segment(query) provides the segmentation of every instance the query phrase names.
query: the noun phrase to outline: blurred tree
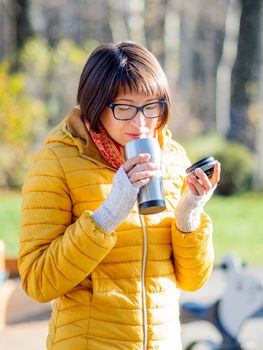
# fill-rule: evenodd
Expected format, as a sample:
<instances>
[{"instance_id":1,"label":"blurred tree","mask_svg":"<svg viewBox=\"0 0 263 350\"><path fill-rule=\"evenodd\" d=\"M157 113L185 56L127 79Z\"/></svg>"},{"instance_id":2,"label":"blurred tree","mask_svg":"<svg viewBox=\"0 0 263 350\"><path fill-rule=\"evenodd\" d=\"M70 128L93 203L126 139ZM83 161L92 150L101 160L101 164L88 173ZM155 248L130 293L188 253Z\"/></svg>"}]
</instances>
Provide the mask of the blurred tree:
<instances>
[{"instance_id":1,"label":"blurred tree","mask_svg":"<svg viewBox=\"0 0 263 350\"><path fill-rule=\"evenodd\" d=\"M15 73L10 71L10 64L4 63L0 64L0 136L1 142L0 157L1 161L0 168L0 186L12 188L20 186L27 168L40 144L50 128L64 118L70 108L75 104L78 80L83 66L89 54L97 44L96 42L87 42L84 49L80 49L70 40L61 40L54 48L50 48L46 40L34 38L26 42L19 55L20 70Z\"/></svg>"},{"instance_id":2,"label":"blurred tree","mask_svg":"<svg viewBox=\"0 0 263 350\"><path fill-rule=\"evenodd\" d=\"M145 39L145 28L144 17L145 5L145 1L137 0L126 0L126 1L128 5L128 14L127 14L129 29L130 36L130 40L141 43L145 45L146 44ZM124 35L120 40L127 40Z\"/></svg>"},{"instance_id":3,"label":"blurred tree","mask_svg":"<svg viewBox=\"0 0 263 350\"><path fill-rule=\"evenodd\" d=\"M72 6L78 8L77 12L77 18L75 16L75 24L79 21L79 38L78 43L84 44L89 40L94 40L100 42L108 42L113 40L112 32L110 24L110 8L108 0L82 0L77 2L73 0L71 0ZM71 14L69 14L69 18L73 18ZM74 36L68 36L74 40ZM77 22L76 20L78 18Z\"/></svg>"},{"instance_id":4,"label":"blurred tree","mask_svg":"<svg viewBox=\"0 0 263 350\"><path fill-rule=\"evenodd\" d=\"M72 40L67 39L61 40L51 49L46 39L35 39L27 42L20 54L20 64L26 78L25 92L30 96L44 101L48 112L47 119L47 125L49 129L60 120L76 102L77 84L84 64L91 51L92 51L98 43L94 41L89 41L81 48L75 45Z\"/></svg>"},{"instance_id":5,"label":"blurred tree","mask_svg":"<svg viewBox=\"0 0 263 350\"><path fill-rule=\"evenodd\" d=\"M52 46L55 46L57 42L63 38L70 38L77 44L82 45L88 40L95 40L101 42L108 41L112 41L112 35L109 20L110 19L109 12L110 10L108 0L80 0L76 1L72 0L33 0L35 1L30 0L31 10L30 8L32 26L35 32L41 36L45 37Z\"/></svg>"},{"instance_id":6,"label":"blurred tree","mask_svg":"<svg viewBox=\"0 0 263 350\"><path fill-rule=\"evenodd\" d=\"M258 95L259 83L260 55L260 30L262 11L262 0L240 0L242 8L238 44L238 49L236 58L232 73L230 122L231 121L229 133L228 135L229 139L235 140L244 143L252 149L255 149L255 144L256 124L250 108L256 101Z\"/></svg>"},{"instance_id":7,"label":"blurred tree","mask_svg":"<svg viewBox=\"0 0 263 350\"><path fill-rule=\"evenodd\" d=\"M224 37L222 50L223 50L221 58L218 66L216 78L217 82L216 97L216 129L222 136L226 137L230 127L230 109L231 87L231 76L237 52L237 47L239 30L240 16L241 10L239 0L230 0L225 2L229 4L226 6L225 25L222 27L221 32Z\"/></svg>"},{"instance_id":8,"label":"blurred tree","mask_svg":"<svg viewBox=\"0 0 263 350\"><path fill-rule=\"evenodd\" d=\"M30 21L29 15L29 11L30 1L28 0L12 0L13 4L13 7L15 11L15 23L14 23L16 30L16 37L17 49L18 49L22 48L24 44L29 37L33 36L33 30Z\"/></svg>"},{"instance_id":9,"label":"blurred tree","mask_svg":"<svg viewBox=\"0 0 263 350\"><path fill-rule=\"evenodd\" d=\"M222 56L226 16L229 0L212 2L207 0L201 0L193 3L182 2L180 10L181 29L180 46L180 66L178 86L189 110L188 117L188 131L197 133L205 131L207 132L216 130L216 94L217 89L216 72Z\"/></svg>"},{"instance_id":10,"label":"blurred tree","mask_svg":"<svg viewBox=\"0 0 263 350\"><path fill-rule=\"evenodd\" d=\"M172 129L181 140L198 134L217 130L233 139L242 141L258 151L259 159L263 159L260 140L263 139L259 121L260 100L258 87L259 81L259 69L263 64L259 59L260 34L263 42L262 29L260 33L260 18L262 18L262 0L199 0L192 2L177 0L84 0L76 1L72 0L0 0L0 58L15 53L16 49L20 48L18 72L23 72L23 92L33 98L44 102L47 113L45 127L49 128L57 122L75 102L76 87L80 72L90 52L98 42L132 40L146 45L157 57L166 72L170 84L175 118L169 123ZM26 40L33 35L41 39Z\"/></svg>"},{"instance_id":11,"label":"blurred tree","mask_svg":"<svg viewBox=\"0 0 263 350\"><path fill-rule=\"evenodd\" d=\"M14 51L15 43L15 39L14 28L12 18L12 13L13 13L11 4L10 3L2 0L0 0L0 58L2 58Z\"/></svg>"},{"instance_id":12,"label":"blurred tree","mask_svg":"<svg viewBox=\"0 0 263 350\"><path fill-rule=\"evenodd\" d=\"M11 1L0 0L0 58L8 55L13 54L22 47L26 40L34 34L32 27L29 13L30 5L30 0L9 0Z\"/></svg>"},{"instance_id":13,"label":"blurred tree","mask_svg":"<svg viewBox=\"0 0 263 350\"><path fill-rule=\"evenodd\" d=\"M22 74L10 74L10 66L6 63L0 63L0 137L1 141L0 156L1 161L0 166L0 186L12 188L20 186L23 180L24 173L28 166L34 151L34 145L42 134L45 124L45 108L43 103L39 100L28 96L24 93L25 81L25 76Z\"/></svg>"},{"instance_id":14,"label":"blurred tree","mask_svg":"<svg viewBox=\"0 0 263 350\"><path fill-rule=\"evenodd\" d=\"M21 48L28 37L34 34L30 25L29 10L30 0L9 0L11 1L0 0L0 58L11 54L15 54L17 50Z\"/></svg>"},{"instance_id":15,"label":"blurred tree","mask_svg":"<svg viewBox=\"0 0 263 350\"><path fill-rule=\"evenodd\" d=\"M126 40L130 40L131 36L130 32L129 17L130 19L129 12L130 14L129 7L129 1L125 0L123 0L116 2L116 0L108 0L109 2L109 7L110 25L113 39L115 42L120 41L124 38L126 38Z\"/></svg>"},{"instance_id":16,"label":"blurred tree","mask_svg":"<svg viewBox=\"0 0 263 350\"><path fill-rule=\"evenodd\" d=\"M256 149L257 171L255 172L254 181L255 189L263 191L263 16L261 16L260 31L260 51L261 63L259 73L259 87L258 96L257 113L258 117L257 120L256 143Z\"/></svg>"},{"instance_id":17,"label":"blurred tree","mask_svg":"<svg viewBox=\"0 0 263 350\"><path fill-rule=\"evenodd\" d=\"M147 46L156 56L161 65L164 67L165 63L165 40L164 42L165 34L165 24L167 13L169 0L145 0L144 23L146 43Z\"/></svg>"}]
</instances>

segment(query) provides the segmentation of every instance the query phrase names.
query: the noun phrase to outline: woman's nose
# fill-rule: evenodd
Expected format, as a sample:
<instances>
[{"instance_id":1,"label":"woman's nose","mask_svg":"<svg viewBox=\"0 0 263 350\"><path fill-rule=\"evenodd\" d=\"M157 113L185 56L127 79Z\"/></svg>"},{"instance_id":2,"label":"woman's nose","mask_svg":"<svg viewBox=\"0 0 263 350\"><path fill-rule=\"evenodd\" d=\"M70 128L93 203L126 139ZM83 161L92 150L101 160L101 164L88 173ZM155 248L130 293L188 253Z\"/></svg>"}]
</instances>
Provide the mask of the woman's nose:
<instances>
[{"instance_id":1,"label":"woman's nose","mask_svg":"<svg viewBox=\"0 0 263 350\"><path fill-rule=\"evenodd\" d=\"M132 126L133 125L145 125L146 123L146 121L142 111L140 109L136 114L134 118L130 120Z\"/></svg>"}]
</instances>

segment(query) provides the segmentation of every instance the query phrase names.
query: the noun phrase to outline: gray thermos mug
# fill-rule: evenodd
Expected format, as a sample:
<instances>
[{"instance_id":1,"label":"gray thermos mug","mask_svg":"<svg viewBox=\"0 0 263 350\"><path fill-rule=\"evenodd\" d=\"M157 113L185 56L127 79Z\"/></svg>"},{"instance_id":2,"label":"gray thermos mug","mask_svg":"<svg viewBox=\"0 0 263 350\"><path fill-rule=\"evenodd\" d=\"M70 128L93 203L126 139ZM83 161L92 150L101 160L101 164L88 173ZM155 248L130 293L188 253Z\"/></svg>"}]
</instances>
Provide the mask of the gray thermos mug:
<instances>
[{"instance_id":1,"label":"gray thermos mug","mask_svg":"<svg viewBox=\"0 0 263 350\"><path fill-rule=\"evenodd\" d=\"M166 209L162 180L162 176L153 176L148 184L140 188L138 196L138 201L139 213L145 215L153 214L158 213ZM150 161L159 165L160 167L161 161L161 157L159 144L157 139L151 138L144 138L140 139L137 139L130 142L125 145L125 153L126 159L129 159L140 153L146 153L150 154Z\"/></svg>"}]
</instances>

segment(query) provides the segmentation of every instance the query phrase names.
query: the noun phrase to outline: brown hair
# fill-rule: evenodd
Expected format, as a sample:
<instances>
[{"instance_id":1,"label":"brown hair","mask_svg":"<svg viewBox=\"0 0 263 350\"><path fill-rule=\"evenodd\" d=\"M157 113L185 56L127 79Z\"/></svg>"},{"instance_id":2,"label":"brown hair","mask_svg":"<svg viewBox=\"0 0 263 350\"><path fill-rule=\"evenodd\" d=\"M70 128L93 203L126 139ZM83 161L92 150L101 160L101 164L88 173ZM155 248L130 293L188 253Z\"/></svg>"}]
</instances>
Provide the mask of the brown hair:
<instances>
[{"instance_id":1,"label":"brown hair","mask_svg":"<svg viewBox=\"0 0 263 350\"><path fill-rule=\"evenodd\" d=\"M88 121L91 130L97 131L97 126L101 115L107 104L113 101L120 91L127 92L133 91L147 95L156 95L161 99L167 100L167 107L162 117L158 120L157 127L159 129L163 128L167 122L170 112L170 99L167 80L161 67L154 55L141 45L130 42L121 42L117 44L108 43L98 46L92 53L88 59L84 67L80 78L77 96L77 102L80 106L83 117Z\"/></svg>"}]
</instances>

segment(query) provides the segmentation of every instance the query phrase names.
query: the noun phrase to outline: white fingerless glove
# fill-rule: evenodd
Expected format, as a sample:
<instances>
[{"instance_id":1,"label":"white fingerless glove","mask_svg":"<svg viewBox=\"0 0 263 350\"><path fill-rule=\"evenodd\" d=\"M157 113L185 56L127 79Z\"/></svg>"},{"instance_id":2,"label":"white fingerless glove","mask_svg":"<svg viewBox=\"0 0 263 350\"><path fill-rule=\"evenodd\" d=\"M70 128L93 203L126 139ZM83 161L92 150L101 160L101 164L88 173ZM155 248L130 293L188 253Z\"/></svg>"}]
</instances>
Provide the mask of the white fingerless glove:
<instances>
[{"instance_id":1,"label":"white fingerless glove","mask_svg":"<svg viewBox=\"0 0 263 350\"><path fill-rule=\"evenodd\" d=\"M139 188L134 187L131 183L126 173L121 166L115 175L114 178L111 191L106 199L102 204L93 214L93 218L97 224L107 232L109 233L113 232L116 227L126 218L132 209L137 199L137 195L139 191Z\"/></svg>"},{"instance_id":2,"label":"white fingerless glove","mask_svg":"<svg viewBox=\"0 0 263 350\"><path fill-rule=\"evenodd\" d=\"M205 204L206 204L211 197L214 191L210 191L206 194L202 196L192 194L192 192L187 188L180 199L175 210L175 215L176 225L179 230L183 232L193 232L199 227L201 219L201 213Z\"/></svg>"}]
</instances>

